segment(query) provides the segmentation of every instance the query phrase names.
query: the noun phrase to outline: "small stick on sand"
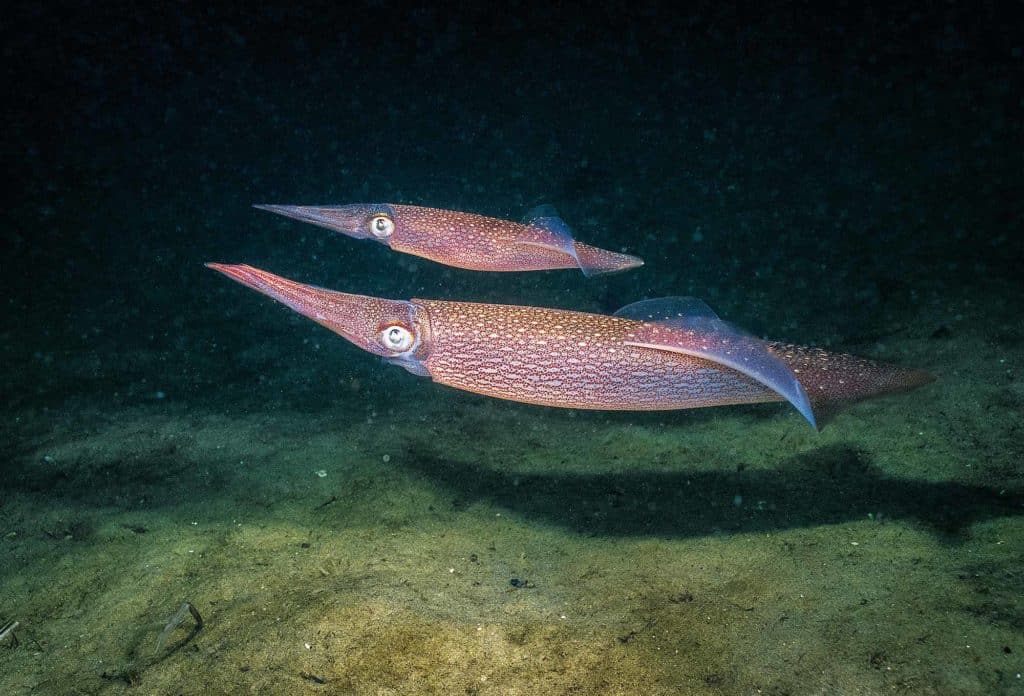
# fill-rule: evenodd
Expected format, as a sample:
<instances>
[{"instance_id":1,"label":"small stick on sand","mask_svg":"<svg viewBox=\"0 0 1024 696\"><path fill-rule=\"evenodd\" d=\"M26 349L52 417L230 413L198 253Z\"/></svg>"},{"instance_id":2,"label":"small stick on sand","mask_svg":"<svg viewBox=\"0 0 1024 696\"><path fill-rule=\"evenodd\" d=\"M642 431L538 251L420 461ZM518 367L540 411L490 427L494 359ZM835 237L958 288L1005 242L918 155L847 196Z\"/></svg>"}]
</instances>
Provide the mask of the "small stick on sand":
<instances>
[{"instance_id":1,"label":"small stick on sand","mask_svg":"<svg viewBox=\"0 0 1024 696\"><path fill-rule=\"evenodd\" d=\"M20 621L10 621L0 627L0 643L10 638L12 648L16 647L20 644L14 631L20 624Z\"/></svg>"},{"instance_id":2,"label":"small stick on sand","mask_svg":"<svg viewBox=\"0 0 1024 696\"><path fill-rule=\"evenodd\" d=\"M158 654L162 648L167 638L184 620L187 614L191 614L195 623L191 633L188 637L185 642L187 642L197 633L201 630L204 624L202 617L194 605L190 601L185 601L174 615L170 619L165 626L158 639L154 654Z\"/></svg>"}]
</instances>

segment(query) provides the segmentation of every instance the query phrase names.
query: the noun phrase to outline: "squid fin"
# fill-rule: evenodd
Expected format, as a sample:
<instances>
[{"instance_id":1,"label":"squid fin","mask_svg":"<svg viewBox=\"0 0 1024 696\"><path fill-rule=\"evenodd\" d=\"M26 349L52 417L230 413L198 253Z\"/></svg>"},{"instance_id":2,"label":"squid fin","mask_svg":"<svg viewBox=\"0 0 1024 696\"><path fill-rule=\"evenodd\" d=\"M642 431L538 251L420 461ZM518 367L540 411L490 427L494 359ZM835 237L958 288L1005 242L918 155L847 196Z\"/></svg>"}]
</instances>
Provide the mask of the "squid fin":
<instances>
[{"instance_id":1,"label":"squid fin","mask_svg":"<svg viewBox=\"0 0 1024 696\"><path fill-rule=\"evenodd\" d=\"M641 300L622 307L612 315L616 317L641 321L666 321L701 316L719 319L718 315L705 303L698 298L689 296L669 296L661 298Z\"/></svg>"},{"instance_id":2,"label":"squid fin","mask_svg":"<svg viewBox=\"0 0 1024 696\"><path fill-rule=\"evenodd\" d=\"M738 371L777 393L796 408L801 415L817 430L817 425L814 410L802 385L787 364L771 352L763 341L721 319L701 301L694 298L664 298L633 303L616 312L615 316L640 320L645 322L629 336L625 344L680 353L704 359Z\"/></svg>"},{"instance_id":3,"label":"squid fin","mask_svg":"<svg viewBox=\"0 0 1024 696\"><path fill-rule=\"evenodd\" d=\"M581 261L576 249L572 230L569 226L559 215L556 209L550 205L542 205L531 210L525 219L523 232L516 241L520 244L539 247L556 251L570 256L586 277L599 274L602 270L589 266Z\"/></svg>"}]
</instances>

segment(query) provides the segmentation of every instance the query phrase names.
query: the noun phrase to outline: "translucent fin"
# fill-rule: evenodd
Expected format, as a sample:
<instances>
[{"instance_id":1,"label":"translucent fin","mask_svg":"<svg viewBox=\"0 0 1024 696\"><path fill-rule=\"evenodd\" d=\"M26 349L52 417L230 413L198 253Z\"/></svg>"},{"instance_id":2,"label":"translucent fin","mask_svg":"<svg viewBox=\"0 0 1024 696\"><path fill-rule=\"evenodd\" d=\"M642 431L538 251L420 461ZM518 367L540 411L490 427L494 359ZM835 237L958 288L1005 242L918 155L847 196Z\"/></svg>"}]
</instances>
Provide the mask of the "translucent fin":
<instances>
[{"instance_id":1,"label":"translucent fin","mask_svg":"<svg viewBox=\"0 0 1024 696\"><path fill-rule=\"evenodd\" d=\"M572 258L585 276L589 277L600 272L582 264L576 251L572 230L559 215L556 209L550 205L542 205L530 210L524 221L525 227L521 236L517 239L517 243L551 249L566 254Z\"/></svg>"},{"instance_id":2,"label":"translucent fin","mask_svg":"<svg viewBox=\"0 0 1024 696\"><path fill-rule=\"evenodd\" d=\"M415 375L425 377L432 377L429 371L421 361L412 358L390 357L384 357L383 361L400 367Z\"/></svg>"},{"instance_id":3,"label":"translucent fin","mask_svg":"<svg viewBox=\"0 0 1024 696\"><path fill-rule=\"evenodd\" d=\"M625 344L681 353L708 360L733 369L753 379L780 395L795 407L816 430L817 425L812 407L804 388L788 365L770 351L763 341L720 319L698 299L698 313L682 316L676 310L674 318L644 323ZM677 307L685 306L677 300L690 300L694 298L665 298L665 306L675 302ZM646 303L640 302L628 306L617 312L618 317L622 311ZM661 299L646 302L663 303ZM654 304L651 310L659 308Z\"/></svg>"},{"instance_id":4,"label":"translucent fin","mask_svg":"<svg viewBox=\"0 0 1024 696\"><path fill-rule=\"evenodd\" d=\"M718 315L699 298L686 296L671 296L667 297L638 301L625 306L616 311L613 316L621 318L643 321L669 321L679 319L698 317L707 317L717 319Z\"/></svg>"}]
</instances>

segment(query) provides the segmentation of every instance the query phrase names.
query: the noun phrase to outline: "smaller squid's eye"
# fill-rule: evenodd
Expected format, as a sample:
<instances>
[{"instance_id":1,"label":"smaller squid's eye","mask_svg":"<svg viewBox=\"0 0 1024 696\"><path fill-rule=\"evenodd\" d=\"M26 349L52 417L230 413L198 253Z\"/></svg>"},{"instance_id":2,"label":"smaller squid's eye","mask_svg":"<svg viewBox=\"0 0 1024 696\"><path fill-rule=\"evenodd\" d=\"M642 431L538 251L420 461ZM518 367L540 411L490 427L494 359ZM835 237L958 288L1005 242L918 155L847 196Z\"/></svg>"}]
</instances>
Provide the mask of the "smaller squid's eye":
<instances>
[{"instance_id":1,"label":"smaller squid's eye","mask_svg":"<svg viewBox=\"0 0 1024 696\"><path fill-rule=\"evenodd\" d=\"M375 237L383 239L389 237L394 231L395 226L393 221L386 215L376 215L371 218L369 222L369 227L371 232Z\"/></svg>"},{"instance_id":2,"label":"smaller squid's eye","mask_svg":"<svg viewBox=\"0 0 1024 696\"><path fill-rule=\"evenodd\" d=\"M381 334L381 340L384 346L390 350L397 352L403 352L409 350L415 341L412 333L404 327L395 325L385 328Z\"/></svg>"}]
</instances>

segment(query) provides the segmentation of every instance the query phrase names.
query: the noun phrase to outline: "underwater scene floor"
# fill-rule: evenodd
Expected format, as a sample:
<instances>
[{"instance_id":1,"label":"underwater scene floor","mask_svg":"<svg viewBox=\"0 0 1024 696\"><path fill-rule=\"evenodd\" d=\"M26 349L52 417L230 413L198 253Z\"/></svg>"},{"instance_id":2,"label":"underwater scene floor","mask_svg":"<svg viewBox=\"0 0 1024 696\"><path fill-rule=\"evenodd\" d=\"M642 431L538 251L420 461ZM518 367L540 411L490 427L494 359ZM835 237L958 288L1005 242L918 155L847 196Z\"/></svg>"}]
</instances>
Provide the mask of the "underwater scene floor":
<instances>
[{"instance_id":1,"label":"underwater scene floor","mask_svg":"<svg viewBox=\"0 0 1024 696\"><path fill-rule=\"evenodd\" d=\"M0 658L1 693L366 693L589 694L1012 693L1021 688L1024 567L1020 410L1024 394L1013 374L1022 357L1019 324L986 318L1002 339L976 339L968 326L941 329L922 321L886 344L886 357L932 370L939 381L916 392L856 405L816 434L793 410L771 405L641 415L545 409L460 394L390 368L386 378L336 383L337 400L314 409L284 373L262 388L296 393L266 407L180 404L160 393L143 393L119 410L94 409L80 394L61 408L23 408L9 413L3 428L4 456L13 468L0 510L2 620L20 622ZM352 359L356 350L338 341L327 358ZM37 378L70 381L75 363L65 360L58 377ZM182 610L184 601L195 606L203 625Z\"/></svg>"}]
</instances>

